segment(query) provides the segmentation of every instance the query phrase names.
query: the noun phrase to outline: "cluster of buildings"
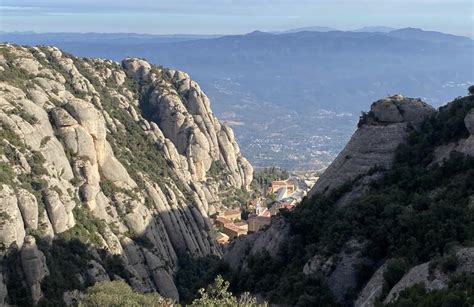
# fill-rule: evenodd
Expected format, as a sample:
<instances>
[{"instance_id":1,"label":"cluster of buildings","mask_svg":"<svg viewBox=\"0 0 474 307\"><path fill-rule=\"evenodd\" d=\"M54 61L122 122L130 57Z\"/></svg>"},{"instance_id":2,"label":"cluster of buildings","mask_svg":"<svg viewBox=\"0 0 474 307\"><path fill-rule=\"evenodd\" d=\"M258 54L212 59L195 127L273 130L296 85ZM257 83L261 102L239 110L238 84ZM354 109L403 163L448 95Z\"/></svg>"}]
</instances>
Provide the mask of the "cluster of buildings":
<instances>
[{"instance_id":1,"label":"cluster of buildings","mask_svg":"<svg viewBox=\"0 0 474 307\"><path fill-rule=\"evenodd\" d=\"M246 221L241 220L241 209L229 209L219 212L218 212L211 216L211 220L213 221L214 225L218 231L217 238L218 243L225 245L232 239L242 235L246 235L248 232L248 225Z\"/></svg>"},{"instance_id":2,"label":"cluster of buildings","mask_svg":"<svg viewBox=\"0 0 474 307\"><path fill-rule=\"evenodd\" d=\"M246 220L242 220L242 214L241 209L229 209L218 212L212 215L211 219L217 231L217 239L220 244L225 245L231 240L237 237L258 231L271 224L271 217L279 213L283 209L292 211L306 194L310 187L301 178L293 178L293 179L273 181L270 187L266 190L266 194L272 194L276 196L271 204L267 206L267 199L263 197L253 200L248 204L248 208L252 213L249 214Z\"/></svg>"}]
</instances>

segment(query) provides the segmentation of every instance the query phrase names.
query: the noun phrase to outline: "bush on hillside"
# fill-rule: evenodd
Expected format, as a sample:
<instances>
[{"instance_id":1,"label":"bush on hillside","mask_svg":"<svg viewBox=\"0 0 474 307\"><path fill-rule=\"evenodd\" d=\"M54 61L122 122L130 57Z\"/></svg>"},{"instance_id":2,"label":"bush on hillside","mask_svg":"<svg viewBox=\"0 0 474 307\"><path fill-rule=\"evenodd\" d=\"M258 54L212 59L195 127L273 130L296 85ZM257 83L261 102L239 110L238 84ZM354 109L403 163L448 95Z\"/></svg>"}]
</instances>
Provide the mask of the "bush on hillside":
<instances>
[{"instance_id":1,"label":"bush on hillside","mask_svg":"<svg viewBox=\"0 0 474 307\"><path fill-rule=\"evenodd\" d=\"M119 307L135 307L148 306L152 307L167 306L171 306L172 304L166 301L156 293L141 294L133 291L129 285L123 281L113 281L109 282L99 282L86 290L84 295L79 300L79 307L106 307L110 306Z\"/></svg>"}]
</instances>

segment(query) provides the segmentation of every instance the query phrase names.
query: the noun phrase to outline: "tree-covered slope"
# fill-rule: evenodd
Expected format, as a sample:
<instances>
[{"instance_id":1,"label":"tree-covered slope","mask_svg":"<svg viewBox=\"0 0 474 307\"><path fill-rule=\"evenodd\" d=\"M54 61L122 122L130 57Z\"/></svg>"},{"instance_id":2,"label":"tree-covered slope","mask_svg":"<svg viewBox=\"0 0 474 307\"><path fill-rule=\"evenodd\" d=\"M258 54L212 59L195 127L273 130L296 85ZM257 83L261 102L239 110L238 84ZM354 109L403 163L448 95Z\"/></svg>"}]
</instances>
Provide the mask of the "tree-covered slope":
<instances>
[{"instance_id":1,"label":"tree-covered slope","mask_svg":"<svg viewBox=\"0 0 474 307\"><path fill-rule=\"evenodd\" d=\"M370 113L362 117L358 130L351 141L366 135L363 130L375 124L381 133L393 128L394 122L386 119L398 112L404 116L396 123L404 123L405 136L390 156L385 150L383 164L378 164L376 159L370 164L365 163L375 148L367 147L364 152L350 144L343 150L344 155L354 154L344 159L360 159L356 162L344 161L353 167L359 162L358 173L347 176L347 168L341 166L328 168L327 172L335 172L329 177L346 176L346 182L324 180L316 184L314 195L306 199L292 212L283 212L281 218L290 228L289 235L282 239L273 235L268 241L275 245L275 241L279 242L277 249L265 247L239 254L245 241L235 242L226 253L225 259L232 264L233 257L240 256L244 265L233 266L235 290L251 290L268 295L270 301L293 305L345 305L368 306L390 302L397 306L414 306L419 303L436 302L434 306L441 306L444 301L455 301L461 306L473 303L472 283L474 255L473 245L474 237L474 95L457 99L416 123L407 123L416 101L392 99L380 114L380 102L374 104ZM275 223L268 231L276 231L279 223ZM444 289L437 292L429 293L434 289ZM412 286L416 288L402 292ZM400 111L405 103L405 111Z\"/></svg>"}]
</instances>

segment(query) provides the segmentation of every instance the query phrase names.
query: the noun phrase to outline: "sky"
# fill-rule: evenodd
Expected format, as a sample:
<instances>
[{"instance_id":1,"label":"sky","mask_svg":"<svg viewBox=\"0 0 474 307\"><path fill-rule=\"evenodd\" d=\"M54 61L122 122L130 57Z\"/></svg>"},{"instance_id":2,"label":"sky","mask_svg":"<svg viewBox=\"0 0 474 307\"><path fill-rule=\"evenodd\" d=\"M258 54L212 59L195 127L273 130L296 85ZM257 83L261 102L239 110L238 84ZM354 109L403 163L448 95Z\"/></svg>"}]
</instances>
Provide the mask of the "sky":
<instances>
[{"instance_id":1,"label":"sky","mask_svg":"<svg viewBox=\"0 0 474 307\"><path fill-rule=\"evenodd\" d=\"M326 26L344 30L356 29L365 26L387 26L397 28L414 27L474 37L474 0L468 0L153 0L0 0L0 31L71 32L125 32L159 34L234 34L251 32L255 30L268 31L279 31L308 26Z\"/></svg>"}]
</instances>

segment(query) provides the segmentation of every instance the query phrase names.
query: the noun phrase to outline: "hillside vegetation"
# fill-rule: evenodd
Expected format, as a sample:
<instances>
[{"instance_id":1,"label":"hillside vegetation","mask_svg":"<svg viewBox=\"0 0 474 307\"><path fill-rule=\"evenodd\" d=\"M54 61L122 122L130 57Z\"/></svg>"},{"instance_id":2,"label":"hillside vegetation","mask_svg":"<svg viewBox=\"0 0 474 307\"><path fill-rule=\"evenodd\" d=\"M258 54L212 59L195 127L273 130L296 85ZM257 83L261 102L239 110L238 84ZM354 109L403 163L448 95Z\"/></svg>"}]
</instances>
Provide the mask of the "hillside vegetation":
<instances>
[{"instance_id":1,"label":"hillside vegetation","mask_svg":"<svg viewBox=\"0 0 474 307\"><path fill-rule=\"evenodd\" d=\"M389 292L411 268L430 261L430 273L435 278L437 270L446 273L455 272L459 261L456 253L460 248L472 246L474 242L474 157L452 150L447 158L437 161L440 147L464 142L473 133L467 129L467 115L474 107L474 95L455 100L424 121L419 128L409 127L408 139L396 149L392 166L387 169L374 167L367 173L329 192L316 194L306 199L292 212L282 212L283 217L291 227L291 237L282 243L276 255L272 256L264 250L249 257L246 263L247 267L235 276L233 285L237 291L250 290L266 294L272 302L294 305L332 306L356 301L358 295L377 269L385 262L386 269L383 274L383 288L377 301L383 302ZM453 279L447 289L427 293L422 284L402 293L397 301L392 301L391 306L469 306L474 302L472 275ZM329 278L340 260L353 253L358 260L350 264L355 266L355 286L348 290L342 300L334 297L328 288ZM370 176L377 173L383 173L382 178L370 182L361 195L342 208L337 203L355 188L361 177ZM308 262L314 258L316 265L315 273L308 273Z\"/></svg>"}]
</instances>

